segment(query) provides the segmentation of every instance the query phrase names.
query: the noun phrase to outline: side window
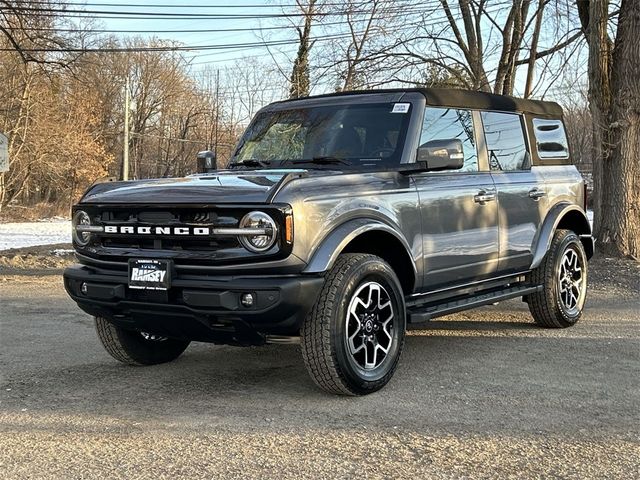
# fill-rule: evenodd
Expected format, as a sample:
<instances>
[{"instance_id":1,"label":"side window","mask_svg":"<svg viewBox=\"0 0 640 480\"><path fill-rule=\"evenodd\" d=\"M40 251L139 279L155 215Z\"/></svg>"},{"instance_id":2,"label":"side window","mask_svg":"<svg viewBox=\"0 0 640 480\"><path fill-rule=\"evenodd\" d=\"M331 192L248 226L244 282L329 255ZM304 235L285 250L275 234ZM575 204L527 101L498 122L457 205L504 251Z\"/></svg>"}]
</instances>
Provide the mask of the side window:
<instances>
[{"instance_id":1,"label":"side window","mask_svg":"<svg viewBox=\"0 0 640 480\"><path fill-rule=\"evenodd\" d=\"M541 159L552 158L569 158L569 153L567 138L563 124L561 120L554 120L534 118L533 123L538 155Z\"/></svg>"},{"instance_id":2,"label":"side window","mask_svg":"<svg viewBox=\"0 0 640 480\"><path fill-rule=\"evenodd\" d=\"M484 130L489 159L489 164L492 171L503 171L526 170L530 168L529 155L526 146L521 118L518 114L490 112L481 112L481 116L484 124Z\"/></svg>"},{"instance_id":3,"label":"side window","mask_svg":"<svg viewBox=\"0 0 640 480\"><path fill-rule=\"evenodd\" d=\"M474 135L472 115L470 111L450 108L443 108L427 107L425 111L425 115L420 142L421 145L434 140L441 140L458 139L462 141L464 158L464 164L460 171L474 172L478 170L478 158Z\"/></svg>"}]
</instances>

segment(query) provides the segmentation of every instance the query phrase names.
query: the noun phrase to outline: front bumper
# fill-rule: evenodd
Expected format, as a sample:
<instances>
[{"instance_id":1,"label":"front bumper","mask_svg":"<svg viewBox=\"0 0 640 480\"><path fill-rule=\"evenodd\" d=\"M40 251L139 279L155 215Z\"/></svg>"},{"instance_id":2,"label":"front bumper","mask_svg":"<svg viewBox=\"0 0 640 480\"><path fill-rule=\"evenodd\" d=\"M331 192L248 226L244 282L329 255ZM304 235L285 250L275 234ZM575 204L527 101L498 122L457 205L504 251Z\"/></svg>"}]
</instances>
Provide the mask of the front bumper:
<instances>
[{"instance_id":1,"label":"front bumper","mask_svg":"<svg viewBox=\"0 0 640 480\"><path fill-rule=\"evenodd\" d=\"M126 272L104 271L81 265L74 265L64 270L64 284L68 293L81 309L91 315L103 317L122 327L174 338L217 343L244 345L257 345L265 343L266 335L297 335L302 322L315 301L324 281L321 276L294 275L278 276L226 276L180 275L172 280L172 287L167 291L130 290ZM243 307L239 300L243 293L253 293L254 303L253 307Z\"/></svg>"}]
</instances>

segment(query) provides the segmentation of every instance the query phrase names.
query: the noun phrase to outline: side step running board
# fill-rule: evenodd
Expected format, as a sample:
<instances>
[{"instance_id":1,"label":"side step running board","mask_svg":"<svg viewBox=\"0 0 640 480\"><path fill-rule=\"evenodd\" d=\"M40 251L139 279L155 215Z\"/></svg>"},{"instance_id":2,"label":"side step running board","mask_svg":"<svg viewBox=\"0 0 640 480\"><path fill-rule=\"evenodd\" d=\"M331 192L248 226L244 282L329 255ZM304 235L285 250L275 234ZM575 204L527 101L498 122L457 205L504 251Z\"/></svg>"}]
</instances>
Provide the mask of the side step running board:
<instances>
[{"instance_id":1,"label":"side step running board","mask_svg":"<svg viewBox=\"0 0 640 480\"><path fill-rule=\"evenodd\" d=\"M479 294L462 299L434 305L419 308L409 309L407 319L408 323L419 323L426 322L434 318L465 310L482 306L509 299L534 293L542 289L542 285L536 286L518 286L487 293Z\"/></svg>"}]
</instances>

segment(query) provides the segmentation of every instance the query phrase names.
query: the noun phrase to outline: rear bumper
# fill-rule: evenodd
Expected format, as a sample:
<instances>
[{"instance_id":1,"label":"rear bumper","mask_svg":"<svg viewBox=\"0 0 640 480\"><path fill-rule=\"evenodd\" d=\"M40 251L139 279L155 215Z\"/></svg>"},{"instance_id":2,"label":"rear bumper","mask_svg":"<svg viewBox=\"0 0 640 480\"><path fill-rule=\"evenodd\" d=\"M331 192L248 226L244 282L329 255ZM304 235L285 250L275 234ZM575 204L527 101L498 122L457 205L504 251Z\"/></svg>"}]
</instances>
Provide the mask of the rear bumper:
<instances>
[{"instance_id":1,"label":"rear bumper","mask_svg":"<svg viewBox=\"0 0 640 480\"><path fill-rule=\"evenodd\" d=\"M168 291L152 291L129 289L126 273L101 270L75 264L64 271L64 284L68 293L81 309L91 315L104 317L119 326L175 338L226 344L255 345L264 343L266 335L297 335L303 320L315 301L324 281L321 276L292 275L275 277L259 276L220 276L182 275L172 280L172 288ZM240 298L243 293L252 293L255 305L248 307L241 306Z\"/></svg>"}]
</instances>

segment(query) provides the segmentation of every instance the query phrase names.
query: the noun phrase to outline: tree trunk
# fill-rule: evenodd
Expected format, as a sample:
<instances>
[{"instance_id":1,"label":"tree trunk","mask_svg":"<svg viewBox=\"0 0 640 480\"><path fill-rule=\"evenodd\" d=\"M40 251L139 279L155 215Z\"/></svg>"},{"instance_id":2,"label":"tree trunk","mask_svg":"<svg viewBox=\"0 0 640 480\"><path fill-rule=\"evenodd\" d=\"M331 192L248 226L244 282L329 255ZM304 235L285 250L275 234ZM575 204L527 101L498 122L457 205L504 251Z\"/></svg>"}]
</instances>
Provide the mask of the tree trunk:
<instances>
[{"instance_id":1,"label":"tree trunk","mask_svg":"<svg viewBox=\"0 0 640 480\"><path fill-rule=\"evenodd\" d=\"M640 45L637 40L640 36L640 3L636 0L622 0L620 8L615 46L609 37L607 28L609 0L577 0L579 15L589 46L589 96L593 122L594 167L594 232L599 249L609 254L640 259L640 166L638 162L640 151L640 87L637 81L640 70Z\"/></svg>"},{"instance_id":2,"label":"tree trunk","mask_svg":"<svg viewBox=\"0 0 640 480\"><path fill-rule=\"evenodd\" d=\"M600 243L604 250L612 254L627 256L640 260L640 81L640 19L640 2L636 0L622 0L613 56L613 65L611 77L611 91L616 93L611 100L610 116L608 125L610 145L610 150L602 177L602 190L600 209L600 223L597 235Z\"/></svg>"},{"instance_id":3,"label":"tree trunk","mask_svg":"<svg viewBox=\"0 0 640 480\"><path fill-rule=\"evenodd\" d=\"M598 238L603 214L602 207L602 199L604 195L603 173L609 160L610 147L608 123L611 100L610 80L611 50L611 44L607 31L608 0L589 0L587 8L587 15L585 29L589 46L588 74L589 78L589 102L593 120L593 134L594 156L593 172L594 188L594 232Z\"/></svg>"},{"instance_id":4,"label":"tree trunk","mask_svg":"<svg viewBox=\"0 0 640 480\"><path fill-rule=\"evenodd\" d=\"M292 99L308 96L310 91L309 58L309 52L311 48L311 42L310 37L316 0L310 0L306 9L301 9L305 15L304 25L302 29L298 28L298 32L300 43L298 49L296 58L294 62L290 81L291 83L289 95Z\"/></svg>"}]
</instances>

